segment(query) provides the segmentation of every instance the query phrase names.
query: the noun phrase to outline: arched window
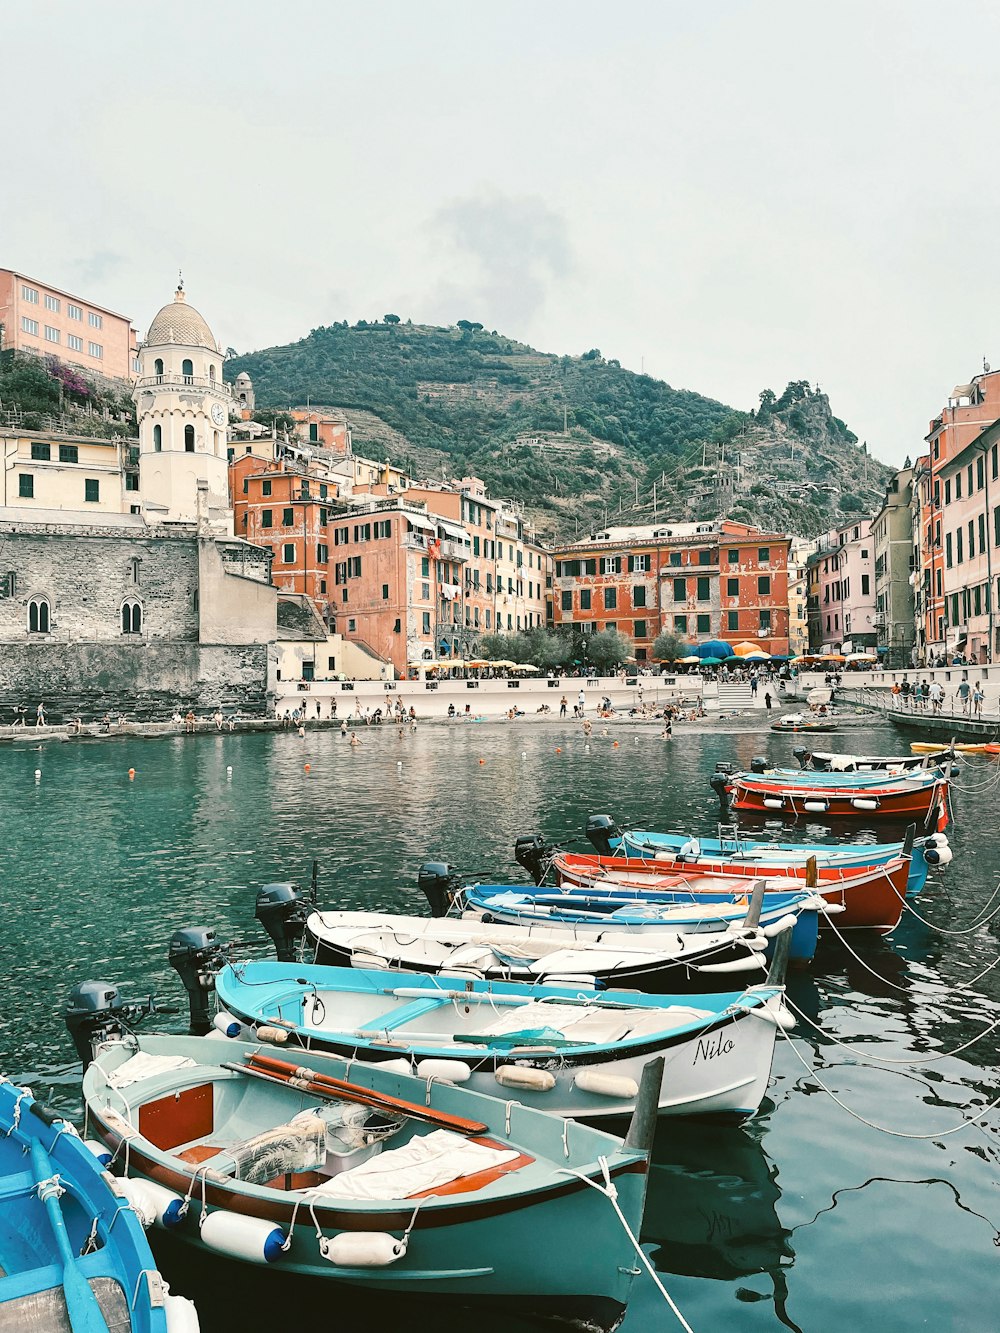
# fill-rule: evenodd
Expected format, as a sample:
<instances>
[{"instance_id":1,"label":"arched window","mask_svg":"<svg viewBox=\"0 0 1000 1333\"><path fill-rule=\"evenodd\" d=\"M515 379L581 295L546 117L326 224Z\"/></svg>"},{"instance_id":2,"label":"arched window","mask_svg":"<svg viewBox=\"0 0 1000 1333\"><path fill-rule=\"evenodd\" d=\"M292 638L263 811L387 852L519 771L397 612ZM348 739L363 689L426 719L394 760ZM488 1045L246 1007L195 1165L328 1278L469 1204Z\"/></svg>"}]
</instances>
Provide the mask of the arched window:
<instances>
[{"instance_id":1,"label":"arched window","mask_svg":"<svg viewBox=\"0 0 1000 1333\"><path fill-rule=\"evenodd\" d=\"M162 429L161 425L157 424L153 428L153 441L154 451L158 452L162 450Z\"/></svg>"},{"instance_id":2,"label":"arched window","mask_svg":"<svg viewBox=\"0 0 1000 1333\"><path fill-rule=\"evenodd\" d=\"M194 452L195 448L195 430L193 425L189 424L184 427L185 452Z\"/></svg>"},{"instance_id":3,"label":"arched window","mask_svg":"<svg viewBox=\"0 0 1000 1333\"><path fill-rule=\"evenodd\" d=\"M182 374L186 383L193 383L193 363L191 359L184 359L182 363Z\"/></svg>"},{"instance_id":4,"label":"arched window","mask_svg":"<svg viewBox=\"0 0 1000 1333\"><path fill-rule=\"evenodd\" d=\"M140 581L141 560L138 558L132 558L130 561L130 577L132 583L138 585Z\"/></svg>"},{"instance_id":5,"label":"arched window","mask_svg":"<svg viewBox=\"0 0 1000 1333\"><path fill-rule=\"evenodd\" d=\"M162 358L157 358L154 362L154 371L157 381L161 381L164 373L164 364Z\"/></svg>"},{"instance_id":6,"label":"arched window","mask_svg":"<svg viewBox=\"0 0 1000 1333\"><path fill-rule=\"evenodd\" d=\"M40 597L30 599L28 606L28 630L32 633L48 633L50 626L50 607L47 599Z\"/></svg>"},{"instance_id":7,"label":"arched window","mask_svg":"<svg viewBox=\"0 0 1000 1333\"><path fill-rule=\"evenodd\" d=\"M139 634L142 630L142 605L136 600L126 600L121 606L121 629L123 634Z\"/></svg>"},{"instance_id":8,"label":"arched window","mask_svg":"<svg viewBox=\"0 0 1000 1333\"><path fill-rule=\"evenodd\" d=\"M209 379L214 382L216 375L214 364L210 363L209 368Z\"/></svg>"}]
</instances>

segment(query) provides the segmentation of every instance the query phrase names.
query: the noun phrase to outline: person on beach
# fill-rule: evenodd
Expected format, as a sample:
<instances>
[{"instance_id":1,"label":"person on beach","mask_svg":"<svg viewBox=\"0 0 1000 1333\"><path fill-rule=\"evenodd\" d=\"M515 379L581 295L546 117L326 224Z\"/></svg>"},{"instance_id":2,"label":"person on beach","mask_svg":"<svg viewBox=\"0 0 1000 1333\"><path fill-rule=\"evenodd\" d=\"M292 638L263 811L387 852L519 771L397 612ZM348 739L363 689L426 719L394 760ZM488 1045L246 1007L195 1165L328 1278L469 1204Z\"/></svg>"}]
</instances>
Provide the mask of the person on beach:
<instances>
[{"instance_id":1,"label":"person on beach","mask_svg":"<svg viewBox=\"0 0 1000 1333\"><path fill-rule=\"evenodd\" d=\"M563 695L560 701L559 712L559 717L562 718L566 716L567 708L567 699L565 695Z\"/></svg>"},{"instance_id":2,"label":"person on beach","mask_svg":"<svg viewBox=\"0 0 1000 1333\"><path fill-rule=\"evenodd\" d=\"M585 712L586 699L584 690L581 686L578 696L578 705L580 716L584 716Z\"/></svg>"},{"instance_id":3,"label":"person on beach","mask_svg":"<svg viewBox=\"0 0 1000 1333\"><path fill-rule=\"evenodd\" d=\"M359 747L361 744L356 734L352 731L350 742L351 747Z\"/></svg>"},{"instance_id":4,"label":"person on beach","mask_svg":"<svg viewBox=\"0 0 1000 1333\"><path fill-rule=\"evenodd\" d=\"M773 706L773 702L770 690L766 690L764 697L764 702L766 710L770 712Z\"/></svg>"},{"instance_id":5,"label":"person on beach","mask_svg":"<svg viewBox=\"0 0 1000 1333\"><path fill-rule=\"evenodd\" d=\"M21 727L23 728L26 724L24 715L26 710L14 705L13 709L15 716L13 724L13 728Z\"/></svg>"},{"instance_id":6,"label":"person on beach","mask_svg":"<svg viewBox=\"0 0 1000 1333\"><path fill-rule=\"evenodd\" d=\"M42 702L39 702L36 711L36 727L41 727L46 725L46 720L44 706Z\"/></svg>"},{"instance_id":7,"label":"person on beach","mask_svg":"<svg viewBox=\"0 0 1000 1333\"><path fill-rule=\"evenodd\" d=\"M588 739L591 735L593 730L593 724L589 720L585 720L583 724L583 733Z\"/></svg>"},{"instance_id":8,"label":"person on beach","mask_svg":"<svg viewBox=\"0 0 1000 1333\"><path fill-rule=\"evenodd\" d=\"M224 718L221 710L217 710L213 716L213 720L217 726L217 730L221 732L223 726Z\"/></svg>"},{"instance_id":9,"label":"person on beach","mask_svg":"<svg viewBox=\"0 0 1000 1333\"><path fill-rule=\"evenodd\" d=\"M193 733L195 728L195 713L190 709L185 716L184 720L186 733ZM106 714L101 728L105 730L110 730L110 717Z\"/></svg>"},{"instance_id":10,"label":"person on beach","mask_svg":"<svg viewBox=\"0 0 1000 1333\"><path fill-rule=\"evenodd\" d=\"M348 729L346 719L342 719L340 727L340 733L342 737L346 737Z\"/></svg>"}]
</instances>

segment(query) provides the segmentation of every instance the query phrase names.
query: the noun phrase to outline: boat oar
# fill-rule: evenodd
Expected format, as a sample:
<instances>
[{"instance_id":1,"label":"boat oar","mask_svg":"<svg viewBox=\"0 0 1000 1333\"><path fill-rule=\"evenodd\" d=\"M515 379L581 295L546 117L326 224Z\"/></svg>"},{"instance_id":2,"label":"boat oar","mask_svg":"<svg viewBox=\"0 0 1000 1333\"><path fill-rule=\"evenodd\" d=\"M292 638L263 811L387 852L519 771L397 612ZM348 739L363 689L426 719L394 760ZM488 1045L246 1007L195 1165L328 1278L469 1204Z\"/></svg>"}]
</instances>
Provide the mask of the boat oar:
<instances>
[{"instance_id":1,"label":"boat oar","mask_svg":"<svg viewBox=\"0 0 1000 1333\"><path fill-rule=\"evenodd\" d=\"M108 1326L96 1297L86 1278L78 1266L79 1260L71 1245L59 1197L61 1192L50 1157L36 1136L31 1140L31 1159L37 1193L45 1208L63 1267L62 1282L70 1324L75 1333L108 1333Z\"/></svg>"},{"instance_id":2,"label":"boat oar","mask_svg":"<svg viewBox=\"0 0 1000 1333\"><path fill-rule=\"evenodd\" d=\"M468 1135L481 1134L489 1128L486 1124L429 1108L343 1080L320 1074L306 1067L296 1066L284 1061L258 1054L250 1056L246 1066L226 1065L242 1072L265 1073L287 1083L293 1079L306 1085L308 1090L367 1105L373 1108L421 1120Z\"/></svg>"}]
</instances>

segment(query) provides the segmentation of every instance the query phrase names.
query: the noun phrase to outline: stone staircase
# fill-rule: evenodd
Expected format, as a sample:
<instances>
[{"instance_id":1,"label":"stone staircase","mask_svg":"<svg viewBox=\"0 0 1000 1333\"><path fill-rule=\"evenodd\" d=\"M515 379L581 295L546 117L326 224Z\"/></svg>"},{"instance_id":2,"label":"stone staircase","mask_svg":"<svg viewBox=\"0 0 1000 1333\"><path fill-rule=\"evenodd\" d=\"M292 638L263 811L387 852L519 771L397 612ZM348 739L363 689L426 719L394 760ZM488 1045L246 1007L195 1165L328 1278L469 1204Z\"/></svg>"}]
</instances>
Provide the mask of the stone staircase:
<instances>
[{"instance_id":1,"label":"stone staircase","mask_svg":"<svg viewBox=\"0 0 1000 1333\"><path fill-rule=\"evenodd\" d=\"M756 699L752 694L749 681L726 683L720 681L717 686L720 712L751 710L763 706L763 692L759 686Z\"/></svg>"}]
</instances>

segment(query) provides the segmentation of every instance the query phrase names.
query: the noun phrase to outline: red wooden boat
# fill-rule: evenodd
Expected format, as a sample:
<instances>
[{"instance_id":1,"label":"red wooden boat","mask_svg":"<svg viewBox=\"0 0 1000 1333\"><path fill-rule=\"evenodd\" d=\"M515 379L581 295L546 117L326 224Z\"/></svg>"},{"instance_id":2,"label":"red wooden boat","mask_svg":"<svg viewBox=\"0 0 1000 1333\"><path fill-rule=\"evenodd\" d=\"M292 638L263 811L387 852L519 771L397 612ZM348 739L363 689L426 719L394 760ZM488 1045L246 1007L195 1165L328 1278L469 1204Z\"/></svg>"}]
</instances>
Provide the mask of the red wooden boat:
<instances>
[{"instance_id":1,"label":"red wooden boat","mask_svg":"<svg viewBox=\"0 0 1000 1333\"><path fill-rule=\"evenodd\" d=\"M775 879L775 891L789 891L789 879L806 886L806 865L770 868L723 860L690 868L649 859L557 853L551 862L559 887L591 894L614 891L625 897L631 889L649 899L658 891L689 894L696 901L700 892L718 897L718 875L730 876L749 888L752 881ZM903 854L886 862L868 867L818 866L815 890L829 905L843 909L832 916L837 929L872 929L887 935L899 923L909 875L910 855L905 849ZM912 845L913 829L909 829L906 846ZM828 926L832 923L820 915L821 925ZM704 880L705 888L699 889L699 880Z\"/></svg>"},{"instance_id":2,"label":"red wooden boat","mask_svg":"<svg viewBox=\"0 0 1000 1333\"><path fill-rule=\"evenodd\" d=\"M830 818L893 819L912 821L920 820L942 832L948 825L948 779L937 772L918 771L874 781L872 775L860 775L858 783L840 780L825 780L820 776L807 786L787 783L779 776L742 772L729 775L713 774L728 797L731 809L736 811L797 816L821 815Z\"/></svg>"}]
</instances>

